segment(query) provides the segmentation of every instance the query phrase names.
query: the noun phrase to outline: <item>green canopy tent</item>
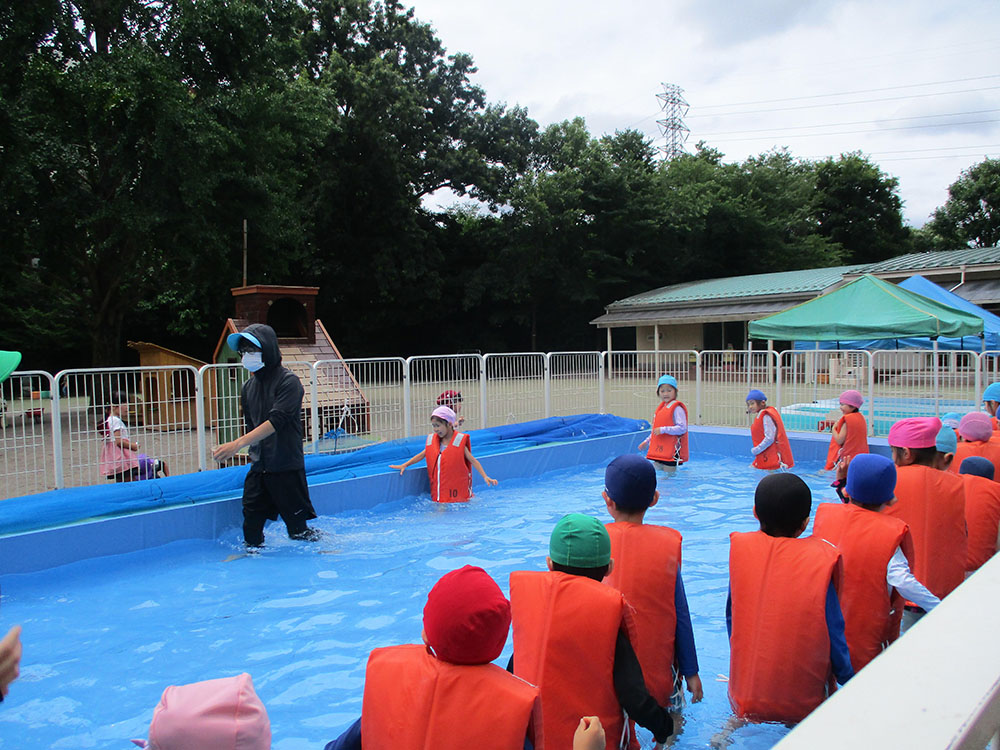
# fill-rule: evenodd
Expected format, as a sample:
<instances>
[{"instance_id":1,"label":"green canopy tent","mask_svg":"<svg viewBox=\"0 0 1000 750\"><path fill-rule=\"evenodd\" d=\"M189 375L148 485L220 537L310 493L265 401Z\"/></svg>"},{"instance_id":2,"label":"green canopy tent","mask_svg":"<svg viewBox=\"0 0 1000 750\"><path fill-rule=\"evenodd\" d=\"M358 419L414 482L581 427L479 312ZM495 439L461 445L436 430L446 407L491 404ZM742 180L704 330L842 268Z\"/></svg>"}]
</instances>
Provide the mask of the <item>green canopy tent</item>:
<instances>
[{"instance_id":1,"label":"green canopy tent","mask_svg":"<svg viewBox=\"0 0 1000 750\"><path fill-rule=\"evenodd\" d=\"M957 337L983 334L984 327L982 318L905 289L871 275L866 274L830 293L748 324L750 338L773 340L846 341L861 339L884 339L911 337L930 337L934 343L934 390L937 403L938 381L937 340L938 336Z\"/></svg>"}]
</instances>

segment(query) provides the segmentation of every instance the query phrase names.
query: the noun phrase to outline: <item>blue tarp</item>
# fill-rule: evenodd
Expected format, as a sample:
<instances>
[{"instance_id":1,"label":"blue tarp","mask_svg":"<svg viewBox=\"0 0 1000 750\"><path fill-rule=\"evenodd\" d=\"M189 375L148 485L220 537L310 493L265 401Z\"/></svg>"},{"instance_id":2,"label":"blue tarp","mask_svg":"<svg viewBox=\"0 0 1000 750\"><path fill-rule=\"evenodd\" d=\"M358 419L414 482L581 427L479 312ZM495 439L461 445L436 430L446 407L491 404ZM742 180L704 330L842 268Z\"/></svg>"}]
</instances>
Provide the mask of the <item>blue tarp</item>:
<instances>
[{"instance_id":1,"label":"blue tarp","mask_svg":"<svg viewBox=\"0 0 1000 750\"><path fill-rule=\"evenodd\" d=\"M0 501L0 535L18 533L72 523L240 495L248 467L242 466L136 482L57 490ZM469 432L476 458L548 444L581 440L635 432L649 428L649 422L610 415L589 414L544 419ZM374 444L353 452L334 455L306 455L306 470L309 483L316 484L387 472L389 464L399 464L423 450L426 436L418 436L385 443Z\"/></svg>"},{"instance_id":2,"label":"blue tarp","mask_svg":"<svg viewBox=\"0 0 1000 750\"><path fill-rule=\"evenodd\" d=\"M1000 317L949 291L917 274L900 283L901 287L962 311L971 313L983 319L984 323L984 337L986 350L1000 350ZM847 350L854 349L877 350L912 349L934 349L933 341L926 337L912 337L908 338L842 341L820 341L820 350ZM942 351L957 350L980 352L984 345L979 336L968 336L963 338L938 338L938 349ZM815 348L815 342L807 341L796 341L794 345L795 350L810 350Z\"/></svg>"}]
</instances>

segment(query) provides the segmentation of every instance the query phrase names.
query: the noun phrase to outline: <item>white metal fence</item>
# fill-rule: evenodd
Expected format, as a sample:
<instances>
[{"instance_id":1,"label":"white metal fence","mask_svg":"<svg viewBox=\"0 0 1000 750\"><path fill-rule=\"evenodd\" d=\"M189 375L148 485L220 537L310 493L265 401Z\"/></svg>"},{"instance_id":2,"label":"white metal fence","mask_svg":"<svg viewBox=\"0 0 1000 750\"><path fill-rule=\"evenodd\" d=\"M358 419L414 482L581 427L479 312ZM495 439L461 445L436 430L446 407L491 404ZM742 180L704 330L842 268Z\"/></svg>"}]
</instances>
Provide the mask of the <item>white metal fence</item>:
<instances>
[{"instance_id":1,"label":"white metal fence","mask_svg":"<svg viewBox=\"0 0 1000 750\"><path fill-rule=\"evenodd\" d=\"M893 422L902 417L975 410L984 385L1000 379L999 352L931 352L923 350L889 351L706 351L684 350L475 354L284 363L301 378L305 392L302 414L304 443L310 453L336 453L426 432L429 414L447 392L456 392L444 400L459 411L466 430L559 415L599 412L649 420L656 405L655 384L661 374L675 376L692 424L740 427L748 424L744 401L749 388L760 388L781 411L788 430L826 430L838 413L837 396L849 387L860 391L866 400L863 410L873 435L885 435ZM182 366L66 370L53 376L43 372L16 372L0 386L0 497L13 497L57 488L102 484L110 480L98 474L98 458L106 437L105 422L114 393L124 398L123 417L141 453L163 460L172 474L204 470L212 466L211 449L243 432L239 393L249 374L238 363L194 367Z\"/></svg>"}]
</instances>

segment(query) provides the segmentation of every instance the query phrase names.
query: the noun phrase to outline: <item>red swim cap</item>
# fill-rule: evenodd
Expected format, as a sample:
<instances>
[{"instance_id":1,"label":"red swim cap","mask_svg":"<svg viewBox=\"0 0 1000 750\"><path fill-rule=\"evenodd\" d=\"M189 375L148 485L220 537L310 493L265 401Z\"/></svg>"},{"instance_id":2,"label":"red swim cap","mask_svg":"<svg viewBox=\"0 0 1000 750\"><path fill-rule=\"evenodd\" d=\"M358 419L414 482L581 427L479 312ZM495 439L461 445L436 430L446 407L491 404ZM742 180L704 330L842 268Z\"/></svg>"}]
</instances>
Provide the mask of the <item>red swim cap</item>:
<instances>
[{"instance_id":1,"label":"red swim cap","mask_svg":"<svg viewBox=\"0 0 1000 750\"><path fill-rule=\"evenodd\" d=\"M426 641L440 660L456 664L486 664L498 658L507 640L511 621L510 604L496 583L482 568L467 565L443 576L430 591L423 613L423 624Z\"/></svg>"},{"instance_id":2,"label":"red swim cap","mask_svg":"<svg viewBox=\"0 0 1000 750\"><path fill-rule=\"evenodd\" d=\"M436 403L438 405L450 405L456 402L460 402L463 400L460 392L455 390L446 390L438 396Z\"/></svg>"}]
</instances>

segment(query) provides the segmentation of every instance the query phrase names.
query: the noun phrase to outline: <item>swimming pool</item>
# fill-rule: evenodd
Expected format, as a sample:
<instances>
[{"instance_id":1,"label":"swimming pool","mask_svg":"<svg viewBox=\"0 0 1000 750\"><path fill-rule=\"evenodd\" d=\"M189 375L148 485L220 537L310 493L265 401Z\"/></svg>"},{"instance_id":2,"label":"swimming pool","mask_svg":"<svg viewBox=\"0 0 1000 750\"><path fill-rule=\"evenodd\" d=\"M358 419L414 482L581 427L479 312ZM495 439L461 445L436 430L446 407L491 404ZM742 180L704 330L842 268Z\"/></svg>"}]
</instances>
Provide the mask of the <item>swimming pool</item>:
<instances>
[{"instance_id":1,"label":"swimming pool","mask_svg":"<svg viewBox=\"0 0 1000 750\"><path fill-rule=\"evenodd\" d=\"M360 714L366 656L375 647L419 640L422 609L428 590L442 573L468 563L483 566L506 589L510 571L543 568L551 526L566 512L586 512L603 519L603 463L510 480L480 494L468 505L435 506L424 496L317 519L328 537L315 545L281 539L280 526L268 533L268 548L259 556L225 560L241 551L239 529L229 529L219 541L180 541L152 550L83 561L42 572L5 576L2 593L2 624L23 623L25 647L22 675L0 710L0 748L124 748L130 738L145 737L153 708L165 686L248 671L270 714L275 750L322 747ZM728 646L724 622L729 532L756 528L751 513L753 487L762 474L747 468L747 458L712 457L694 462L660 481L661 503L650 512L649 520L674 526L684 534L684 577L695 630L706 700L687 709L686 727L675 748L704 747L730 716L725 684L716 677L728 673ZM764 725L741 728L733 737L735 747L768 748L788 731L782 726ZM818 461L797 467L818 498L831 499L828 475L820 475ZM511 648L510 639L500 661L505 664Z\"/></svg>"},{"instance_id":2,"label":"swimming pool","mask_svg":"<svg viewBox=\"0 0 1000 750\"><path fill-rule=\"evenodd\" d=\"M864 405L861 410L877 435L887 435L890 428L897 421L905 418L931 416L935 415L935 402L933 398L921 399L886 397L876 397L869 412L869 404ZM814 432L828 419L840 417L839 397L783 406L780 411L786 429L795 431ZM940 413L956 412L962 414L978 410L978 406L973 400L940 398L939 405Z\"/></svg>"}]
</instances>

